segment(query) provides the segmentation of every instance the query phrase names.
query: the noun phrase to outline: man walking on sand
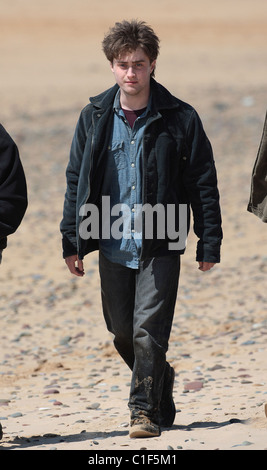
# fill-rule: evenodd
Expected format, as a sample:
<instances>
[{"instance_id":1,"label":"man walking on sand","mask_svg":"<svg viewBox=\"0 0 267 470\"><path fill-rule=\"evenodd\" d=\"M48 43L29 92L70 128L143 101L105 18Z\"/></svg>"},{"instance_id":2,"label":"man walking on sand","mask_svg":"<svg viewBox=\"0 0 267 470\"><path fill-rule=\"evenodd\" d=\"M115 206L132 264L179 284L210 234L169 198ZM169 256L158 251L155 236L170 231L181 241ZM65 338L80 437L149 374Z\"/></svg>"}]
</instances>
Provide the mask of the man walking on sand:
<instances>
[{"instance_id":1,"label":"man walking on sand","mask_svg":"<svg viewBox=\"0 0 267 470\"><path fill-rule=\"evenodd\" d=\"M22 220L27 207L27 190L24 172L19 155L18 148L13 140L0 123L0 264L2 260L2 252L7 246L7 236L8 236L16 231ZM1 423L0 426L0 440L3 434Z\"/></svg>"},{"instance_id":2,"label":"man walking on sand","mask_svg":"<svg viewBox=\"0 0 267 470\"><path fill-rule=\"evenodd\" d=\"M103 50L110 64L116 83L112 88L91 99L89 104L82 110L73 139L67 171L67 184L61 228L63 239L63 255L71 273L82 277L84 273L83 258L88 253L98 249L103 311L108 330L113 333L115 347L132 372L129 401L130 417L130 437L159 436L161 427L170 427L173 423L176 411L173 399L174 370L166 360L166 356L176 300L180 266L180 255L184 252L189 223L189 209L193 211L195 232L198 237L197 258L200 271L207 271L220 261L220 248L222 236L220 208L215 166L211 147L196 111L189 105L174 97L154 79L157 58L159 51L159 40L152 28L142 21L122 21L110 29L103 41Z\"/></svg>"}]
</instances>

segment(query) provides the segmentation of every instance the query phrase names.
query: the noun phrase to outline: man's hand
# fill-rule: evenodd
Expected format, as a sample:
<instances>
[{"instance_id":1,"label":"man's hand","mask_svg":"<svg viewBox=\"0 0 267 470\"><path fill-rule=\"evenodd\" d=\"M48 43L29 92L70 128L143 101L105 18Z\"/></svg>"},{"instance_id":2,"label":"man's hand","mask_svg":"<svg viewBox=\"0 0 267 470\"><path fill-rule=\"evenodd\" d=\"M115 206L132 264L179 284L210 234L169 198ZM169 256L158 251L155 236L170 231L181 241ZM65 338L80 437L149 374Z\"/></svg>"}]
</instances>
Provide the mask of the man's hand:
<instances>
[{"instance_id":1,"label":"man's hand","mask_svg":"<svg viewBox=\"0 0 267 470\"><path fill-rule=\"evenodd\" d=\"M199 270L203 271L204 272L210 270L216 263L203 262L199 262Z\"/></svg>"},{"instance_id":2,"label":"man's hand","mask_svg":"<svg viewBox=\"0 0 267 470\"><path fill-rule=\"evenodd\" d=\"M77 276L81 276L80 277L84 275L83 261L79 259L77 255L73 255L68 257L67 258L66 256L65 261L71 273Z\"/></svg>"}]
</instances>

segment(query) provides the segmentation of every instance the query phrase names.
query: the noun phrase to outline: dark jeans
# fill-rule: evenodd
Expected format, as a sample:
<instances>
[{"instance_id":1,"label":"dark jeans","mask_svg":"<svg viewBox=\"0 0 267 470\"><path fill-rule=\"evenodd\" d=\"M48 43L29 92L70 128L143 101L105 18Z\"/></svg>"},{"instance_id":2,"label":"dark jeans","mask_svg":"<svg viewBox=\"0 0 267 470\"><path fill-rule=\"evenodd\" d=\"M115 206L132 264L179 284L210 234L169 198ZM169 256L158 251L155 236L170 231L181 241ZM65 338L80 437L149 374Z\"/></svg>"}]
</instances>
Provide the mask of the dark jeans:
<instances>
[{"instance_id":1,"label":"dark jeans","mask_svg":"<svg viewBox=\"0 0 267 470\"><path fill-rule=\"evenodd\" d=\"M138 270L131 269L109 261L100 253L99 264L101 284L103 311L108 330L114 334L114 345L123 359L132 371L132 379L129 402L129 407L133 416L141 410L155 422L158 423L158 415L165 373L170 366L166 361L166 356L177 294L180 266L180 257L175 255L155 258L142 262Z\"/></svg>"}]
</instances>

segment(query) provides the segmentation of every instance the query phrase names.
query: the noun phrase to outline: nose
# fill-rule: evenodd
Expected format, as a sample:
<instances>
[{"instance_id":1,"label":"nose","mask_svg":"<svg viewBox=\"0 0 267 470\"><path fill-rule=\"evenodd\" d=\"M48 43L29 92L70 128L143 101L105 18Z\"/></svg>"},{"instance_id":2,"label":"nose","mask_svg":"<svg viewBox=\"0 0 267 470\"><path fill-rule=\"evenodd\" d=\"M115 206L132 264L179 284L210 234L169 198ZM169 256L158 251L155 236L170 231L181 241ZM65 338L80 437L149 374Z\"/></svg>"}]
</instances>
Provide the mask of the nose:
<instances>
[{"instance_id":1,"label":"nose","mask_svg":"<svg viewBox=\"0 0 267 470\"><path fill-rule=\"evenodd\" d=\"M130 66L128 69L127 74L129 77L135 76L135 72L134 67Z\"/></svg>"}]
</instances>

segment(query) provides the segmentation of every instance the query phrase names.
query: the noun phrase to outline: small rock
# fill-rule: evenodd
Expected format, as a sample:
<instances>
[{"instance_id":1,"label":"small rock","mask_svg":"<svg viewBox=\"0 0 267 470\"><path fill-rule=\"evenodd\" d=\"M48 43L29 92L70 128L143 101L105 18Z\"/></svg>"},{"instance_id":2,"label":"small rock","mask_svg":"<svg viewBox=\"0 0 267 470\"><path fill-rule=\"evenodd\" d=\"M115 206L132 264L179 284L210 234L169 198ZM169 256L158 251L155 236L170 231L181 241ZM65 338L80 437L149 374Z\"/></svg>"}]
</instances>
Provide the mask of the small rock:
<instances>
[{"instance_id":1,"label":"small rock","mask_svg":"<svg viewBox=\"0 0 267 470\"><path fill-rule=\"evenodd\" d=\"M197 391L203 388L203 382L201 381L195 381L191 382L188 382L184 384L184 390L187 391L192 390Z\"/></svg>"},{"instance_id":2,"label":"small rock","mask_svg":"<svg viewBox=\"0 0 267 470\"><path fill-rule=\"evenodd\" d=\"M0 398L0 405L4 405L9 403L10 401L10 399Z\"/></svg>"},{"instance_id":3,"label":"small rock","mask_svg":"<svg viewBox=\"0 0 267 470\"><path fill-rule=\"evenodd\" d=\"M219 364L217 364L212 367L207 369L210 371L215 371L220 369L224 369L225 367Z\"/></svg>"},{"instance_id":4,"label":"small rock","mask_svg":"<svg viewBox=\"0 0 267 470\"><path fill-rule=\"evenodd\" d=\"M72 337L70 336L67 336L63 337L60 341L60 345L66 345L71 341Z\"/></svg>"},{"instance_id":5,"label":"small rock","mask_svg":"<svg viewBox=\"0 0 267 470\"><path fill-rule=\"evenodd\" d=\"M98 409L100 405L100 403L95 402L97 403L92 403L92 404L87 406L86 409Z\"/></svg>"},{"instance_id":6,"label":"small rock","mask_svg":"<svg viewBox=\"0 0 267 470\"><path fill-rule=\"evenodd\" d=\"M55 389L47 389L49 390L45 390L44 393L45 394L56 394L60 393L59 390Z\"/></svg>"},{"instance_id":7,"label":"small rock","mask_svg":"<svg viewBox=\"0 0 267 470\"><path fill-rule=\"evenodd\" d=\"M124 422L120 424L119 427L125 427L125 428L129 426L129 423L128 422Z\"/></svg>"}]
</instances>

